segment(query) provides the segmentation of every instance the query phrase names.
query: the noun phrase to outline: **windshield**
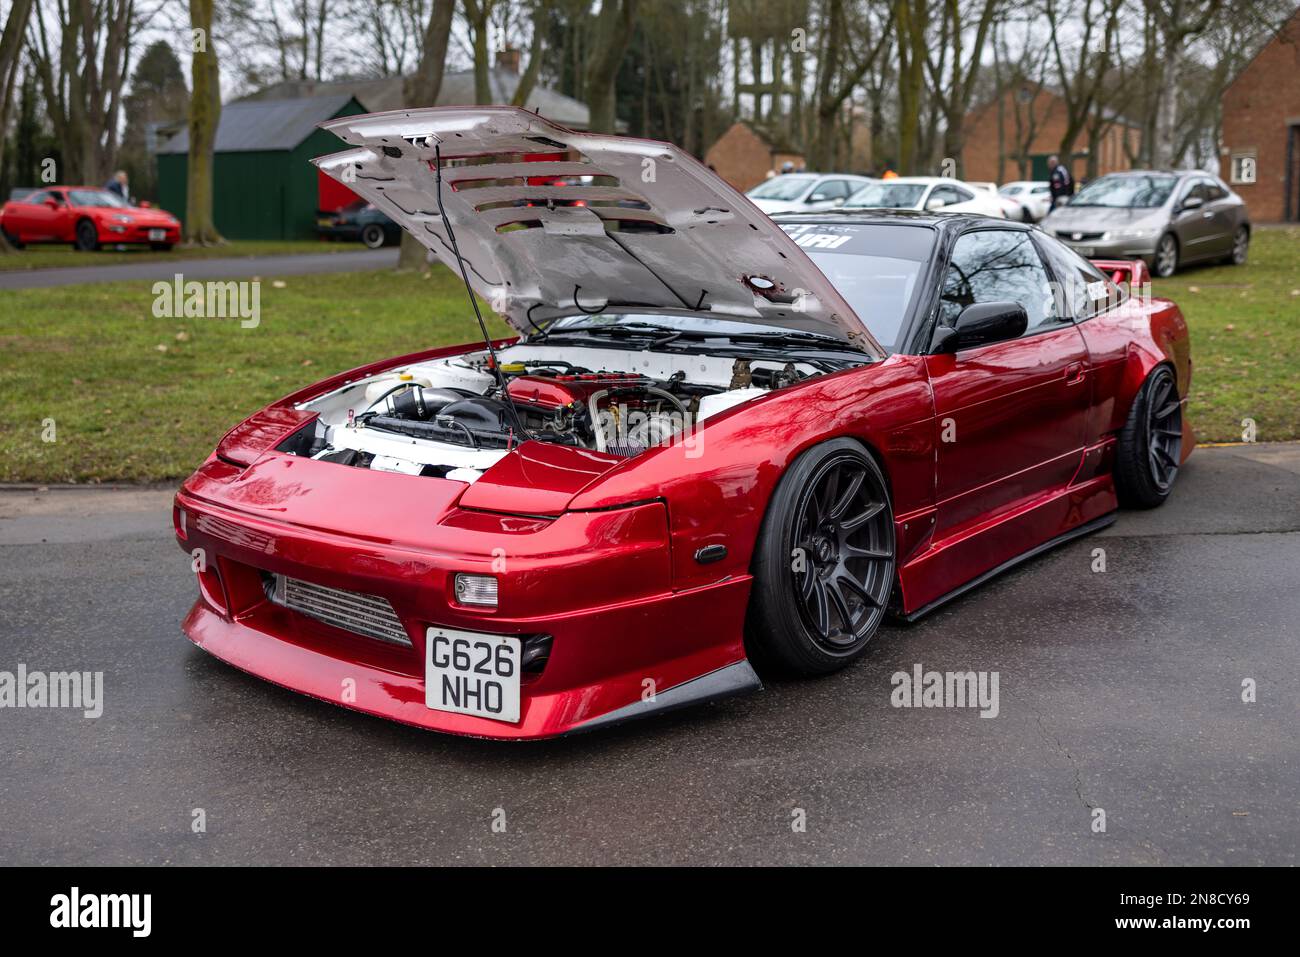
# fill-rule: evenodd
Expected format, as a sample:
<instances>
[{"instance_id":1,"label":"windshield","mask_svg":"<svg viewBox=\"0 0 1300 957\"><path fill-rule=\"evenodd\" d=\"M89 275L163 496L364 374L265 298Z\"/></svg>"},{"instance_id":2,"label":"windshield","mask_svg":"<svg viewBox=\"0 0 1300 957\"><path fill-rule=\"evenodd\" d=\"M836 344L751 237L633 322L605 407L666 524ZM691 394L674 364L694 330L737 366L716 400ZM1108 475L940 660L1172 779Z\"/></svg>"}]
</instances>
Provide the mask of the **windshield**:
<instances>
[{"instance_id":1,"label":"windshield","mask_svg":"<svg viewBox=\"0 0 1300 957\"><path fill-rule=\"evenodd\" d=\"M904 324L920 277L933 248L935 233L930 227L896 224L790 224L781 226L806 253L849 303L879 343L895 351L900 350Z\"/></svg>"},{"instance_id":2,"label":"windshield","mask_svg":"<svg viewBox=\"0 0 1300 957\"><path fill-rule=\"evenodd\" d=\"M1021 186L1015 185L1010 186L1004 186L1000 191L1003 195L1014 196L1020 194L1023 189Z\"/></svg>"},{"instance_id":3,"label":"windshield","mask_svg":"<svg viewBox=\"0 0 1300 957\"><path fill-rule=\"evenodd\" d=\"M1159 174L1125 174L1104 176L1083 187L1069 203L1071 207L1084 206L1117 208L1156 208L1164 205L1172 192L1177 181L1176 176Z\"/></svg>"},{"instance_id":4,"label":"windshield","mask_svg":"<svg viewBox=\"0 0 1300 957\"><path fill-rule=\"evenodd\" d=\"M788 174L773 177L753 188L746 194L753 199L762 199L784 201L792 201L798 199L816 179L817 177Z\"/></svg>"},{"instance_id":5,"label":"windshield","mask_svg":"<svg viewBox=\"0 0 1300 957\"><path fill-rule=\"evenodd\" d=\"M98 190L72 190L69 194L71 204L75 206L91 207L129 208L129 204L114 193Z\"/></svg>"},{"instance_id":6,"label":"windshield","mask_svg":"<svg viewBox=\"0 0 1300 957\"><path fill-rule=\"evenodd\" d=\"M926 188L924 184L895 183L882 182L869 184L850 196L844 205L848 207L866 207L912 209L916 208Z\"/></svg>"}]
</instances>

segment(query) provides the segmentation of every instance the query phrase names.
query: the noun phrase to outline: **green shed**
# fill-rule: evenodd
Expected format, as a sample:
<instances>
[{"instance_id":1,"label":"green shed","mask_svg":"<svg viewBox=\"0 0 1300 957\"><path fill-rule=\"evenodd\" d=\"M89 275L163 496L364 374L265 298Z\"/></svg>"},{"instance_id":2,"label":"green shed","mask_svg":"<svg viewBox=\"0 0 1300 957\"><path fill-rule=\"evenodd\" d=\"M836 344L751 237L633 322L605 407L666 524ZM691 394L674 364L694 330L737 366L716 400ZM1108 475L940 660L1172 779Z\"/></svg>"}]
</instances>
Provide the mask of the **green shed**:
<instances>
[{"instance_id":1,"label":"green shed","mask_svg":"<svg viewBox=\"0 0 1300 957\"><path fill-rule=\"evenodd\" d=\"M215 141L213 183L215 225L222 236L232 239L288 239L313 237L317 210L342 206L338 184L324 178L309 160L347 147L334 134L316 128L324 120L367 112L351 94L290 99L240 101L223 106ZM182 131L166 143L158 152L159 206L184 219L187 193L188 131Z\"/></svg>"}]
</instances>

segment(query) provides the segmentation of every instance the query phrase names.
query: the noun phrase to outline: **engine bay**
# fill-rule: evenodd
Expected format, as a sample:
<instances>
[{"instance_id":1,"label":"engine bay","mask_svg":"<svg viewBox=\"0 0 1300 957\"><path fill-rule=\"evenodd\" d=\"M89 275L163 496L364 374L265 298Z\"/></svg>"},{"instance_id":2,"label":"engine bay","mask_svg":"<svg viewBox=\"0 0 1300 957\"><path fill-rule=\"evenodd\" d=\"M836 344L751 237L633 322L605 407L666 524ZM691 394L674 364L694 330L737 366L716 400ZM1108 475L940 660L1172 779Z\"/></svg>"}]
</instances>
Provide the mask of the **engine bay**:
<instances>
[{"instance_id":1,"label":"engine bay","mask_svg":"<svg viewBox=\"0 0 1300 957\"><path fill-rule=\"evenodd\" d=\"M473 482L517 444L530 439L629 457L684 435L711 416L822 373L824 369L808 361L579 346L524 342L497 351L504 394L487 349L400 367L346 385L297 406L317 414L317 419L282 442L279 451L349 466Z\"/></svg>"}]
</instances>

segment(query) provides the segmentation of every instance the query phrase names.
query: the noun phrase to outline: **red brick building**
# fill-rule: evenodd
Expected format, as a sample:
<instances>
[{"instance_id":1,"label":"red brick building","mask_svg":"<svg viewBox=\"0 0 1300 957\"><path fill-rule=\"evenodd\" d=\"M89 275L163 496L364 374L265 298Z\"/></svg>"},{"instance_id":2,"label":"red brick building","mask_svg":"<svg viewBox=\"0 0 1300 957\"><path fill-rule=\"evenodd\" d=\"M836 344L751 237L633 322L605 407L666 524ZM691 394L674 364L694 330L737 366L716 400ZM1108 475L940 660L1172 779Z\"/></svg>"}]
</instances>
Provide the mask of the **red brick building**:
<instances>
[{"instance_id":1,"label":"red brick building","mask_svg":"<svg viewBox=\"0 0 1300 957\"><path fill-rule=\"evenodd\" d=\"M1263 222L1300 220L1300 7L1228 86L1221 99L1222 125L1221 175L1247 202L1252 219Z\"/></svg>"},{"instance_id":2,"label":"red brick building","mask_svg":"<svg viewBox=\"0 0 1300 957\"><path fill-rule=\"evenodd\" d=\"M769 171L780 172L782 165L788 161L798 168L805 164L801 153L750 123L742 120L735 123L715 141L705 154L704 161L732 186L743 192L762 182Z\"/></svg>"},{"instance_id":3,"label":"red brick building","mask_svg":"<svg viewBox=\"0 0 1300 957\"><path fill-rule=\"evenodd\" d=\"M966 116L964 142L958 176L969 181L1002 183L1020 179L1043 180L1048 178L1047 157L1059 152L1067 121L1067 107L1061 96L1049 87L1031 84L1010 90L974 109ZM1141 139L1137 124L1120 116L1107 116L1108 123L1100 138L1097 176L1130 168L1129 154L1135 156ZM1075 154L1066 160L1077 182L1087 175L1087 130L1077 137Z\"/></svg>"}]
</instances>

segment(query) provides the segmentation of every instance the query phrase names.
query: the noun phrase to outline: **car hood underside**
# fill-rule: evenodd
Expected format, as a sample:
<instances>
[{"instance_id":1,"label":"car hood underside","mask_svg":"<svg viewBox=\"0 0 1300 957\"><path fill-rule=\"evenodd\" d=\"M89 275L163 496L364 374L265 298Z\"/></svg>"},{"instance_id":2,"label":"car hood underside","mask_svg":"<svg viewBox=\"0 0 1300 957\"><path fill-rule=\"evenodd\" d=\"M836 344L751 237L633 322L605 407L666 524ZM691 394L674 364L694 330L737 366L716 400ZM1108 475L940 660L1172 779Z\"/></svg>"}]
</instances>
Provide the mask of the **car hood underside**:
<instances>
[{"instance_id":1,"label":"car hood underside","mask_svg":"<svg viewBox=\"0 0 1300 957\"><path fill-rule=\"evenodd\" d=\"M652 141L573 132L519 108L453 107L398 111L333 119L321 125L355 148L314 160L321 170L379 207L454 270L456 264L446 225L439 214L436 156L440 155L443 205L475 291L522 334L561 316L638 308L690 310L702 315L835 336L869 352L884 355L851 308L801 249L755 206L692 157L673 146Z\"/></svg>"}]
</instances>

